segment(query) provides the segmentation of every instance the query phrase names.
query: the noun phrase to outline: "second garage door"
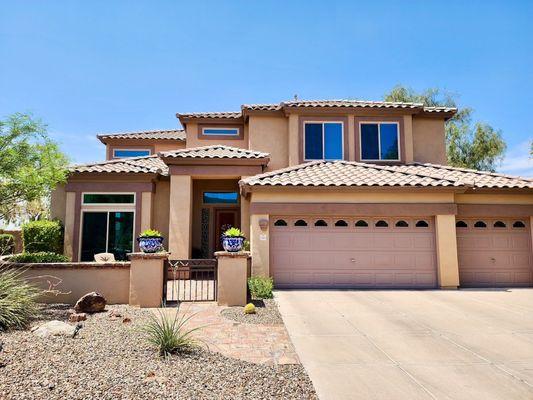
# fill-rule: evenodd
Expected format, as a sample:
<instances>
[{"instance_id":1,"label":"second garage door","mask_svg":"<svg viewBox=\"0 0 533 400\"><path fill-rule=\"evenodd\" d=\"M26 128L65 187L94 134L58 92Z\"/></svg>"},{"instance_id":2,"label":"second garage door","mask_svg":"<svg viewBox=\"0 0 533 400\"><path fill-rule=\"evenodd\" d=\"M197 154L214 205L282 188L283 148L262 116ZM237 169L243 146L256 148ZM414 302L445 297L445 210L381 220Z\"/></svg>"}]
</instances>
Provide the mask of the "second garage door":
<instances>
[{"instance_id":1,"label":"second garage door","mask_svg":"<svg viewBox=\"0 0 533 400\"><path fill-rule=\"evenodd\" d=\"M412 218L388 218L326 217L304 216L298 217L276 216L272 218L270 250L271 269L276 287L284 288L434 288L437 284L437 268L435 244L435 233L433 219L428 217Z\"/></svg>"}]
</instances>

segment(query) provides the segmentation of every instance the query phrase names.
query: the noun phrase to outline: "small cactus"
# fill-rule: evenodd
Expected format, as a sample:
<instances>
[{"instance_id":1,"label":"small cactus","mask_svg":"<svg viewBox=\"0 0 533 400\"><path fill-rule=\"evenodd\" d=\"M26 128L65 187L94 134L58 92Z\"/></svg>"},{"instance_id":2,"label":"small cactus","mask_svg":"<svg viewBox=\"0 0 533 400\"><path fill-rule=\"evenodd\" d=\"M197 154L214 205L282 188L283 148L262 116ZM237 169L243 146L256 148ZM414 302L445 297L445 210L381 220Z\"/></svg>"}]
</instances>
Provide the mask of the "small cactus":
<instances>
[{"instance_id":1,"label":"small cactus","mask_svg":"<svg viewBox=\"0 0 533 400\"><path fill-rule=\"evenodd\" d=\"M247 314L255 314L256 312L256 308L254 304L252 303L248 303L244 308L244 313Z\"/></svg>"}]
</instances>

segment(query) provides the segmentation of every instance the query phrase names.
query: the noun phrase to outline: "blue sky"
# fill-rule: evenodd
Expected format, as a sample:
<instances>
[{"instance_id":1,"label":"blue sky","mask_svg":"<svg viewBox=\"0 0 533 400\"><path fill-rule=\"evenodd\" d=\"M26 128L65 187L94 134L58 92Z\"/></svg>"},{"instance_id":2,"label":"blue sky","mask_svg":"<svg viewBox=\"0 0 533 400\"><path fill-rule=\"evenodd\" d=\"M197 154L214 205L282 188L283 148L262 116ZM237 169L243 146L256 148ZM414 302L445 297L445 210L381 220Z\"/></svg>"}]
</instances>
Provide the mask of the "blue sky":
<instances>
[{"instance_id":1,"label":"blue sky","mask_svg":"<svg viewBox=\"0 0 533 400\"><path fill-rule=\"evenodd\" d=\"M435 86L460 94L460 103L475 108L475 118L502 130L509 151L501 171L533 176L533 164L527 160L527 142L533 138L530 114L533 109L533 1L305 1L65 1L0 1L0 117L16 111L29 111L48 122L50 132L76 163L104 159L103 145L94 138L95 133L178 127L175 112L238 110L241 103L278 102L292 98L295 93L302 99L350 98L377 100L398 82L419 89Z\"/></svg>"}]
</instances>

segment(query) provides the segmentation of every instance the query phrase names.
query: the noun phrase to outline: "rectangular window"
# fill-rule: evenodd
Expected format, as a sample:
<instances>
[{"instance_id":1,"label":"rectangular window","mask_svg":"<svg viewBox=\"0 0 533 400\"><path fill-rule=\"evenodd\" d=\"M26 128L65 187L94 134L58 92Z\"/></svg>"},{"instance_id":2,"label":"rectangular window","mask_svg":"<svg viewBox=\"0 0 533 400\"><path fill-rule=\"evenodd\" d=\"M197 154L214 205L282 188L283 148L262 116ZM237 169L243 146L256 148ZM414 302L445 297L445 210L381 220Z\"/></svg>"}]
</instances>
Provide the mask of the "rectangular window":
<instances>
[{"instance_id":1,"label":"rectangular window","mask_svg":"<svg viewBox=\"0 0 533 400\"><path fill-rule=\"evenodd\" d=\"M115 260L127 260L127 254L133 251L134 212L117 212L113 211L91 212L86 212L83 212L81 248L80 261L94 261L94 255L100 253L106 252L115 254Z\"/></svg>"},{"instance_id":2,"label":"rectangular window","mask_svg":"<svg viewBox=\"0 0 533 400\"><path fill-rule=\"evenodd\" d=\"M148 149L114 149L113 152L113 158L121 158L136 157L149 156L152 152Z\"/></svg>"},{"instance_id":3,"label":"rectangular window","mask_svg":"<svg viewBox=\"0 0 533 400\"><path fill-rule=\"evenodd\" d=\"M361 160L378 161L386 161L388 160L399 161L399 127L398 123L378 123L360 123Z\"/></svg>"},{"instance_id":4,"label":"rectangular window","mask_svg":"<svg viewBox=\"0 0 533 400\"><path fill-rule=\"evenodd\" d=\"M237 128L203 128L202 130L202 134L204 135L211 136L209 135L218 136L239 136L239 129Z\"/></svg>"},{"instance_id":5,"label":"rectangular window","mask_svg":"<svg viewBox=\"0 0 533 400\"><path fill-rule=\"evenodd\" d=\"M135 204L135 194L107 194L105 193L101 194L89 193L87 194L83 194L83 204Z\"/></svg>"},{"instance_id":6,"label":"rectangular window","mask_svg":"<svg viewBox=\"0 0 533 400\"><path fill-rule=\"evenodd\" d=\"M304 160L338 160L343 159L343 124L338 122L314 122L312 123L305 123L304 128Z\"/></svg>"},{"instance_id":7,"label":"rectangular window","mask_svg":"<svg viewBox=\"0 0 533 400\"><path fill-rule=\"evenodd\" d=\"M237 204L239 196L237 192L203 192L203 204Z\"/></svg>"}]
</instances>

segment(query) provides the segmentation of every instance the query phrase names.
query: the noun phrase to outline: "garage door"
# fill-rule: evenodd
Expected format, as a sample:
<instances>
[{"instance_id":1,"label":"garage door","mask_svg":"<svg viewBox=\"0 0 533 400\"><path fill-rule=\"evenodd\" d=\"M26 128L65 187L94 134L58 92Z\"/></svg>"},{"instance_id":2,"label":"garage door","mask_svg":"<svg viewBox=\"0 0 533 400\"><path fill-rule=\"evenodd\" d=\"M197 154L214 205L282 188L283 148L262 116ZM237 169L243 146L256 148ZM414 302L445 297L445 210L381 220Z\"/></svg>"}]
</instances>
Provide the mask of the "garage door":
<instances>
[{"instance_id":1,"label":"garage door","mask_svg":"<svg viewBox=\"0 0 533 400\"><path fill-rule=\"evenodd\" d=\"M335 218L278 216L272 218L270 250L271 269L276 287L285 288L434 288L437 284L434 224L432 218L373 218L341 217Z\"/></svg>"},{"instance_id":2,"label":"garage door","mask_svg":"<svg viewBox=\"0 0 533 400\"><path fill-rule=\"evenodd\" d=\"M461 286L480 287L515 286L531 286L533 282L532 270L533 266L529 221L520 218L508 219L489 218L465 219L458 217L456 221L460 280Z\"/></svg>"}]
</instances>

